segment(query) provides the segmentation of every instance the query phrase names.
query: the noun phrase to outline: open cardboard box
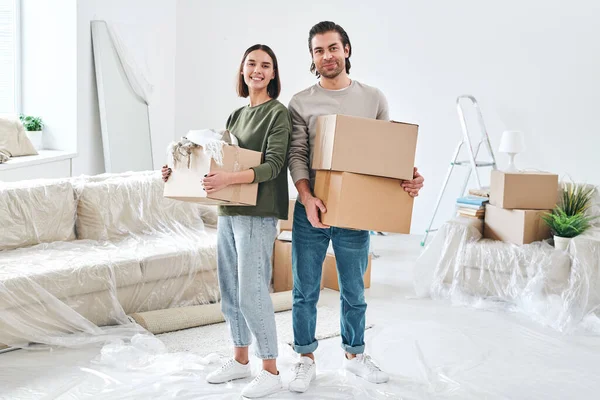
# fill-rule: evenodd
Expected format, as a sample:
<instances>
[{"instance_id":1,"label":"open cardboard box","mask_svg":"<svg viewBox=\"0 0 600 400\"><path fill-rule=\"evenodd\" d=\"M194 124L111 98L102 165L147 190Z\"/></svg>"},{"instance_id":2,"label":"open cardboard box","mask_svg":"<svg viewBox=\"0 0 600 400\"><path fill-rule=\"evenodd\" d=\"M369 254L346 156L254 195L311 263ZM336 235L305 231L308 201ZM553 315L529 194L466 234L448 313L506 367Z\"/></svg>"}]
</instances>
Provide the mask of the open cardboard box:
<instances>
[{"instance_id":1,"label":"open cardboard box","mask_svg":"<svg viewBox=\"0 0 600 400\"><path fill-rule=\"evenodd\" d=\"M202 180L207 173L222 171L231 172L242 171L260 165L262 161L262 153L241 148L235 145L223 144L223 165L218 165L212 157L204 152L202 147L193 148L189 157L189 167L187 161L176 162L172 169L172 173L164 187L164 196L170 198L178 200L215 205L226 205L249 206L256 205L258 189L258 183L231 185L210 195L205 192L202 186Z\"/></svg>"}]
</instances>

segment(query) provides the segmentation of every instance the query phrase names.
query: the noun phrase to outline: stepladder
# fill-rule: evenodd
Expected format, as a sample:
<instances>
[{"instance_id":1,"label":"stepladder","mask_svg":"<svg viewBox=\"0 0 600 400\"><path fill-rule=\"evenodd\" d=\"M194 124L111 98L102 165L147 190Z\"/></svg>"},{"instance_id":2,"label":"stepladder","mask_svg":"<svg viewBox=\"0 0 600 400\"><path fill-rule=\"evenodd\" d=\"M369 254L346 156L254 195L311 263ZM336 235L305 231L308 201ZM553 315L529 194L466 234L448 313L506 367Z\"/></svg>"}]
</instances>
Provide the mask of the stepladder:
<instances>
[{"instance_id":1,"label":"stepladder","mask_svg":"<svg viewBox=\"0 0 600 400\"><path fill-rule=\"evenodd\" d=\"M496 169L497 167L495 156L491 145L481 110L477 101L473 95L462 95L457 97L456 102L457 111L462 131L462 139L457 145L452 157L435 205L431 218L420 246L425 246L430 233L437 231L438 229L432 229L435 220L448 188L448 184L456 167L468 168L459 195L464 196L468 185L472 175L474 175L476 185L478 189L482 190L481 177L479 170L482 168L489 168ZM467 122L465 105L470 105L475 112L476 118L476 124L480 134L475 134L469 131L469 125ZM491 160L483 161L479 159L482 148L486 149L490 159Z\"/></svg>"}]
</instances>

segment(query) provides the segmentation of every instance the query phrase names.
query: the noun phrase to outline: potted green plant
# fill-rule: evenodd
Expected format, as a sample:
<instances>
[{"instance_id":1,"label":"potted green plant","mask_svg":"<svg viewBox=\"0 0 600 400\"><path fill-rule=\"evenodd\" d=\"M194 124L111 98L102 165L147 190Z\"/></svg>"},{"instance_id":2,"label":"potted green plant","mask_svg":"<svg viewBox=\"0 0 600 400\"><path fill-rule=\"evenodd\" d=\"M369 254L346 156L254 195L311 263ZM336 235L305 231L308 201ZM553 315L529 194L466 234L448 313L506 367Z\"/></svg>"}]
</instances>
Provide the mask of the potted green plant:
<instances>
[{"instance_id":1,"label":"potted green plant","mask_svg":"<svg viewBox=\"0 0 600 400\"><path fill-rule=\"evenodd\" d=\"M587 188L583 185L569 183L564 185L561 195L560 202L551 212L542 216L543 220L550 228L554 236L555 249L566 250L571 239L581 234L591 226L591 221L598 217L585 214L591 205L591 200L595 190L594 186Z\"/></svg>"},{"instance_id":2,"label":"potted green plant","mask_svg":"<svg viewBox=\"0 0 600 400\"><path fill-rule=\"evenodd\" d=\"M42 132L44 124L41 118L33 116L28 116L21 114L20 119L26 131L28 137L36 150L40 150L42 147Z\"/></svg>"}]
</instances>

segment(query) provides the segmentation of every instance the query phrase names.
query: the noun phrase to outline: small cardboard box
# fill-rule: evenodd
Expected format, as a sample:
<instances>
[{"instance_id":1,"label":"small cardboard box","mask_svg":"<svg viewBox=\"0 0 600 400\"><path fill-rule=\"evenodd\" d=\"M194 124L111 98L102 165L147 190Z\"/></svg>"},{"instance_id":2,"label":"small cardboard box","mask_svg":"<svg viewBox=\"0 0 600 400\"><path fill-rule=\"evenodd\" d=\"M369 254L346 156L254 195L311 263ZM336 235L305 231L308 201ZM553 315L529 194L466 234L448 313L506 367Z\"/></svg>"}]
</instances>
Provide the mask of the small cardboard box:
<instances>
[{"instance_id":1,"label":"small cardboard box","mask_svg":"<svg viewBox=\"0 0 600 400\"><path fill-rule=\"evenodd\" d=\"M239 146L223 144L223 165L219 166L210 156L204 153L201 147L193 148L189 158L189 168L186 160L178 162L173 166L171 175L164 186L164 196L170 198L178 200L216 205L236 205L240 206L251 205L256 205L258 188L258 183L231 185L210 195L205 192L202 186L203 175L213 172L224 171L229 172L242 171L260 165L262 160L262 153L241 148Z\"/></svg>"},{"instance_id":2,"label":"small cardboard box","mask_svg":"<svg viewBox=\"0 0 600 400\"><path fill-rule=\"evenodd\" d=\"M339 285L337 271L336 261L335 256L331 254L327 254L323 267L323 277L324 287L330 289L340 291ZM371 264L372 258L369 253L368 264L367 269L363 278L365 288L369 288L371 281Z\"/></svg>"},{"instance_id":3,"label":"small cardboard box","mask_svg":"<svg viewBox=\"0 0 600 400\"><path fill-rule=\"evenodd\" d=\"M552 237L550 229L547 225L540 217L545 213L550 212L550 210L510 210L487 204L484 222L483 237L491 239L498 240L519 245L528 244L536 241L540 241Z\"/></svg>"},{"instance_id":4,"label":"small cardboard box","mask_svg":"<svg viewBox=\"0 0 600 400\"><path fill-rule=\"evenodd\" d=\"M279 292L292 290L293 286L292 259L292 243L288 241L276 240L275 242L273 256L273 284L274 292ZM323 279L322 279L320 288L323 289Z\"/></svg>"},{"instance_id":5,"label":"small cardboard box","mask_svg":"<svg viewBox=\"0 0 600 400\"><path fill-rule=\"evenodd\" d=\"M317 131L312 166L313 170L327 170L347 172L400 179L412 179L418 132L418 125L404 123L338 115L327 115L318 117L317 124Z\"/></svg>"},{"instance_id":6,"label":"small cardboard box","mask_svg":"<svg viewBox=\"0 0 600 400\"><path fill-rule=\"evenodd\" d=\"M344 172L324 171L316 171L315 195L323 201L328 212L321 214L321 220L323 224L336 227L356 229L409 234L411 225L414 200L402 187L400 180Z\"/></svg>"},{"instance_id":7,"label":"small cardboard box","mask_svg":"<svg viewBox=\"0 0 600 400\"><path fill-rule=\"evenodd\" d=\"M521 172L511 173L498 170L491 171L490 192L490 204L505 209L542 210L552 209L556 205L558 198L558 175L544 172Z\"/></svg>"},{"instance_id":8,"label":"small cardboard box","mask_svg":"<svg viewBox=\"0 0 600 400\"><path fill-rule=\"evenodd\" d=\"M280 231L292 231L293 221L295 202L297 201L293 200L289 201L288 215L288 219L286 220L279 220L278 224L279 230Z\"/></svg>"}]
</instances>

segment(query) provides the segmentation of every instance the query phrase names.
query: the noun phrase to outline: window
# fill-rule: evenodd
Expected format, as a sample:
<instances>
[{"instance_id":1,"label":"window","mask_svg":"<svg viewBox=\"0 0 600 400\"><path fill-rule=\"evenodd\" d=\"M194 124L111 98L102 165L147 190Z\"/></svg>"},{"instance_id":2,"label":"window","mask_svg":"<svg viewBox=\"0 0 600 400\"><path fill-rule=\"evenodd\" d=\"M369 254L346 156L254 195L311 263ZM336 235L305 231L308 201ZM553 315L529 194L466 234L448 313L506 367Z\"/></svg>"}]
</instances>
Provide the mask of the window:
<instances>
[{"instance_id":1,"label":"window","mask_svg":"<svg viewBox=\"0 0 600 400\"><path fill-rule=\"evenodd\" d=\"M0 114L13 114L20 112L20 27L19 4L20 0L0 0Z\"/></svg>"}]
</instances>

